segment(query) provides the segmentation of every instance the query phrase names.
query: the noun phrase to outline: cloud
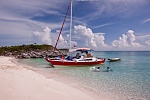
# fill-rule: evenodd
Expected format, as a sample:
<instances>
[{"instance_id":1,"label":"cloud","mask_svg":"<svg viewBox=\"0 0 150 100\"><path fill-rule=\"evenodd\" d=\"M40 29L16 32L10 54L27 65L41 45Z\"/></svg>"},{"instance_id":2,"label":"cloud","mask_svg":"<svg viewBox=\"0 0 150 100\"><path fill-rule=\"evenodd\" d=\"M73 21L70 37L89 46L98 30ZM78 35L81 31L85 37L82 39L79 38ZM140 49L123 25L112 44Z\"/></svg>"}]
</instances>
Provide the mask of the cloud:
<instances>
[{"instance_id":1,"label":"cloud","mask_svg":"<svg viewBox=\"0 0 150 100\"><path fill-rule=\"evenodd\" d=\"M10 0L4 1L6 0L2 0L0 3L0 27L3 27L10 26L9 28L13 27L13 25L14 23L16 28L20 28L22 31L26 31L27 29L31 29L30 26L34 27L33 26L33 25L36 26L41 25L39 26L43 28L47 26L51 26L50 25L56 28L57 27L58 29L58 24L60 29L60 22L49 22L54 19L52 19L44 21L43 22L38 20L33 20L37 18L46 19L47 16L58 15L63 17L61 13L61 10L65 9L65 7L62 8L62 6L66 4L68 2L64 0L61 1L57 0L42 0L44 1L38 0L32 0L32 2L31 2L28 0L27 1L21 0L16 0L14 1ZM11 33L6 31L5 34L9 33ZM35 31L33 27L32 32ZM52 23L49 25L47 24ZM21 26L24 25L24 27ZM3 29L4 28L0 29L3 30ZM17 30L16 29L12 29L15 30ZM39 25L36 25L37 24Z\"/></svg>"},{"instance_id":2,"label":"cloud","mask_svg":"<svg viewBox=\"0 0 150 100\"><path fill-rule=\"evenodd\" d=\"M52 43L51 36L50 38L51 33L51 30L47 27L46 27L43 32L34 32L33 34L33 38L38 42L40 42L44 44L48 44L51 45Z\"/></svg>"},{"instance_id":3,"label":"cloud","mask_svg":"<svg viewBox=\"0 0 150 100\"><path fill-rule=\"evenodd\" d=\"M146 42L144 43L150 47L150 40L146 40L148 41L144 41Z\"/></svg>"},{"instance_id":4,"label":"cloud","mask_svg":"<svg viewBox=\"0 0 150 100\"><path fill-rule=\"evenodd\" d=\"M10 44L8 45L30 44L35 42L41 44L43 43L55 45L59 33L54 30L59 30L62 24L65 12L69 3L69 0L32 0L32 3L28 0L24 1L25 0L1 0L0 5L0 46ZM83 3L84 7L79 8L80 4L75 1L74 2L73 8L75 8L73 14L73 25L79 25L74 27L74 32L73 37L72 44L77 44L82 47L84 46L92 48L98 50L103 50L101 49L107 50L111 48L113 49L117 47L124 48L149 48L150 40L149 35L137 36L130 30L129 33L123 34L118 39L113 41L113 47L111 44L110 46L105 43L105 36L108 36L110 31L112 32L116 31L110 29L118 29L115 27L117 22L116 22L115 18L119 18L123 16L127 16L131 14L135 14L134 11L140 12L140 15L145 15L140 11L148 7L149 1L150 0L94 0L94 2L89 2L87 1ZM69 29L69 17L67 17L63 32L58 43L58 47L62 48L65 47L69 47L68 40L70 39L67 36ZM150 20L148 17L147 19L143 20L143 23L148 23ZM90 28L86 26L96 26L94 31ZM100 27L109 26L109 29L105 30ZM104 32L107 32L107 34L103 33L96 33L93 31L98 32L100 30ZM79 11L75 12L76 8L78 7ZM123 29L119 27L121 29L118 31L122 31ZM148 9L147 11L144 13L148 13ZM84 10L83 12L79 9ZM113 35L115 34L111 34L111 36ZM90 10L89 8L90 5Z\"/></svg>"},{"instance_id":5,"label":"cloud","mask_svg":"<svg viewBox=\"0 0 150 100\"><path fill-rule=\"evenodd\" d=\"M150 22L150 18L143 20L141 24L143 24L149 22Z\"/></svg>"},{"instance_id":6,"label":"cloud","mask_svg":"<svg viewBox=\"0 0 150 100\"><path fill-rule=\"evenodd\" d=\"M75 45L77 45L77 47L87 47L92 48L97 50L99 49L103 50L110 47L109 45L108 47L108 45L104 43L105 38L104 37L104 33L93 33L91 29L86 27L87 26L83 26L79 25L78 26L74 26L74 35L73 33L72 37L74 40L71 41L72 47ZM43 44L49 44L55 46L56 41L59 33L56 34L56 33L51 32L51 28L50 30L47 26L43 31L37 31L33 33L33 37L36 42L36 43ZM68 34L65 36L62 35L64 34L61 34L58 42L57 48L69 48L69 34ZM75 38L74 37L75 35Z\"/></svg>"},{"instance_id":7,"label":"cloud","mask_svg":"<svg viewBox=\"0 0 150 100\"><path fill-rule=\"evenodd\" d=\"M134 35L134 31L130 30L127 30L129 31L125 34L122 34L121 38L120 36L118 40L114 40L112 43L112 46L117 48L124 49L135 49L138 48L136 49L140 48L144 48L146 47L138 42L136 42L136 36Z\"/></svg>"},{"instance_id":8,"label":"cloud","mask_svg":"<svg viewBox=\"0 0 150 100\"><path fill-rule=\"evenodd\" d=\"M150 35L145 35L141 36L137 36L135 41L145 46L150 48Z\"/></svg>"},{"instance_id":9,"label":"cloud","mask_svg":"<svg viewBox=\"0 0 150 100\"><path fill-rule=\"evenodd\" d=\"M150 35L142 36L135 36L134 31L132 30L128 30L128 31L126 34L122 34L122 36L120 36L118 40L116 40L112 41L112 45L109 46L109 45L105 43L105 39L104 35L106 34L102 33L95 33L89 28L88 28L85 26L77 25L79 26L74 26L74 33L77 37L76 38L78 42L79 40L78 44L81 44L78 46L84 47L88 47L92 48L96 50L150 50Z\"/></svg>"},{"instance_id":10,"label":"cloud","mask_svg":"<svg viewBox=\"0 0 150 100\"><path fill-rule=\"evenodd\" d=\"M60 36L57 47L60 48L68 48L68 41L65 39L64 38L61 34ZM56 43L56 42L55 41L55 43Z\"/></svg>"},{"instance_id":11,"label":"cloud","mask_svg":"<svg viewBox=\"0 0 150 100\"><path fill-rule=\"evenodd\" d=\"M111 25L114 23L106 23L98 26L94 26L93 28L99 28Z\"/></svg>"},{"instance_id":12,"label":"cloud","mask_svg":"<svg viewBox=\"0 0 150 100\"><path fill-rule=\"evenodd\" d=\"M143 9L145 6L149 6L149 0L98 0L94 2L89 2L90 9L95 9L93 10L83 18L83 20L85 19L89 21L92 21L96 19L98 20L101 16L101 18L104 17L108 17L112 18L112 16L115 16L119 18L129 17L133 15L134 17L135 15L139 10L140 12L142 7Z\"/></svg>"},{"instance_id":13,"label":"cloud","mask_svg":"<svg viewBox=\"0 0 150 100\"><path fill-rule=\"evenodd\" d=\"M122 36L120 36L118 40L115 40L113 41L111 46L110 46L105 43L105 39L104 35L106 34L102 33L93 33L93 31L89 28L85 27L87 26L77 25L79 26L74 26L74 34L73 32L72 37L76 36L72 42L72 48L75 45L77 45L77 47L87 47L92 48L96 50L149 50L150 48L150 35L142 36L135 36L133 30L127 30L129 31L125 34L122 34ZM39 32L39 31L33 33L33 37L36 41L36 43L40 43L40 44L44 43L46 44L50 44L54 46L55 46L56 41L59 33L56 34L56 33L51 32L51 28L50 30L47 26L43 31ZM61 33L60 38L57 47L58 48L69 48L69 34L68 34L65 36L64 37Z\"/></svg>"},{"instance_id":14,"label":"cloud","mask_svg":"<svg viewBox=\"0 0 150 100\"><path fill-rule=\"evenodd\" d=\"M86 26L77 25L79 26L74 26L74 32L77 37L78 35L78 39L80 39L80 40L83 44L83 46L88 47L88 46L97 47L94 40L93 41L94 37L94 34L93 34L91 29L89 28L84 27Z\"/></svg>"},{"instance_id":15,"label":"cloud","mask_svg":"<svg viewBox=\"0 0 150 100\"><path fill-rule=\"evenodd\" d=\"M59 15L61 10L63 10L64 6L62 9L59 9L68 1L62 0L63 1L53 0L42 0L44 1L38 0L32 0L32 2L31 2L28 0L27 1L21 0L16 0L14 1L10 0L4 1L6 0L1 0L0 3L0 36L1 34L0 39L2 41L6 41L7 42L0 42L0 46L5 45L15 45L22 44L33 43L32 36L33 32L37 31L37 34L47 26L54 30L55 29L60 29L61 24L59 23L61 22L50 22L49 24L48 20L46 24L46 22L43 22L36 20L31 19L38 16L46 16L43 14L48 14L50 15L55 14ZM45 41L49 41L47 40L42 40ZM4 37L6 38L2 38L2 36ZM13 40L11 37L13 36ZM10 41L7 41L5 40L9 40ZM12 40L10 40L11 38Z\"/></svg>"},{"instance_id":16,"label":"cloud","mask_svg":"<svg viewBox=\"0 0 150 100\"><path fill-rule=\"evenodd\" d=\"M80 46L84 47L88 47L98 49L99 48L100 49L105 48L105 49L109 47L108 45L104 43L105 38L104 38L103 34L99 33L93 33L91 29L86 27L87 26L83 26L79 25L78 26L74 26L74 33L78 38L77 37L78 41L80 41L78 44L80 43L81 45Z\"/></svg>"},{"instance_id":17,"label":"cloud","mask_svg":"<svg viewBox=\"0 0 150 100\"><path fill-rule=\"evenodd\" d=\"M39 44L47 44L55 46L57 38L59 33L58 34L54 33L52 33L50 28L46 27L44 30L39 32L39 31L34 32L32 38L33 36L34 42L35 42ZM61 34L58 42L57 47L58 48L68 48L68 43L66 39L64 39L64 38Z\"/></svg>"},{"instance_id":18,"label":"cloud","mask_svg":"<svg viewBox=\"0 0 150 100\"><path fill-rule=\"evenodd\" d=\"M100 33L96 33L98 34L95 34L95 40L97 47L97 49L104 49L102 48L107 49L111 47L104 43L106 42L104 42L105 38L104 35Z\"/></svg>"}]
</instances>

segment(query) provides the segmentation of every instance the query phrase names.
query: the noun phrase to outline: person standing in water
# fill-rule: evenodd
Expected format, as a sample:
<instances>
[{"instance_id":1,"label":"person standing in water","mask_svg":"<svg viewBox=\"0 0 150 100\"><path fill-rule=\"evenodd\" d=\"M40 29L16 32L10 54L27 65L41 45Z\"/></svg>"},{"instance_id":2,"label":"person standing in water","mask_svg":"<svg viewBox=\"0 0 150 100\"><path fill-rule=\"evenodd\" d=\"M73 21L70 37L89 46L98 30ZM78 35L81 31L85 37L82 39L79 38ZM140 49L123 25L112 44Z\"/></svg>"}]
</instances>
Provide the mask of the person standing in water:
<instances>
[{"instance_id":1,"label":"person standing in water","mask_svg":"<svg viewBox=\"0 0 150 100\"><path fill-rule=\"evenodd\" d=\"M110 71L110 67L107 67L107 71L109 72Z\"/></svg>"}]
</instances>

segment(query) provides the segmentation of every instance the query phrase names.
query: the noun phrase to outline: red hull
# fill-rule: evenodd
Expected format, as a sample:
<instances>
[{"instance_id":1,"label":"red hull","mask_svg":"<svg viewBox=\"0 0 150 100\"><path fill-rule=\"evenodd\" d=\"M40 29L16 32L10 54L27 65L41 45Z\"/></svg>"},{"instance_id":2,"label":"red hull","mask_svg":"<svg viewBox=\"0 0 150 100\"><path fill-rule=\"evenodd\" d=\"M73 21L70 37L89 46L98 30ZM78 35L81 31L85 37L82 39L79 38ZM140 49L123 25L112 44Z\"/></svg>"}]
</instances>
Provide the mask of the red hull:
<instances>
[{"instance_id":1,"label":"red hull","mask_svg":"<svg viewBox=\"0 0 150 100\"><path fill-rule=\"evenodd\" d=\"M61 66L89 66L93 65L104 64L105 60L106 59L99 59L96 61L78 61L80 62L66 60L58 60L46 58L45 59L53 65L56 66L54 65Z\"/></svg>"}]
</instances>

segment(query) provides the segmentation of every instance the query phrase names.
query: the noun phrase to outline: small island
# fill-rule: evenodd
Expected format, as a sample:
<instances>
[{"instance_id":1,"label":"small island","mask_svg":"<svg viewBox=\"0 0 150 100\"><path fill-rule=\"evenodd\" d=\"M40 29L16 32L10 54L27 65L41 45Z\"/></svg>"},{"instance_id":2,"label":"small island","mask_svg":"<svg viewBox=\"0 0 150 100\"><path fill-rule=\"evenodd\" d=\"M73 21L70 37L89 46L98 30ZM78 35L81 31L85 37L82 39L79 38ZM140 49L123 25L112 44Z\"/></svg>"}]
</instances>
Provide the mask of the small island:
<instances>
[{"instance_id":1,"label":"small island","mask_svg":"<svg viewBox=\"0 0 150 100\"><path fill-rule=\"evenodd\" d=\"M12 46L10 46L0 47L0 56L4 56L13 57L20 59L36 58L51 57L61 55L66 55L68 51L68 49L58 49L56 50L60 52L56 53L53 53L53 48L55 48L51 45L44 44L40 45L34 44L30 44L28 45Z\"/></svg>"}]
</instances>

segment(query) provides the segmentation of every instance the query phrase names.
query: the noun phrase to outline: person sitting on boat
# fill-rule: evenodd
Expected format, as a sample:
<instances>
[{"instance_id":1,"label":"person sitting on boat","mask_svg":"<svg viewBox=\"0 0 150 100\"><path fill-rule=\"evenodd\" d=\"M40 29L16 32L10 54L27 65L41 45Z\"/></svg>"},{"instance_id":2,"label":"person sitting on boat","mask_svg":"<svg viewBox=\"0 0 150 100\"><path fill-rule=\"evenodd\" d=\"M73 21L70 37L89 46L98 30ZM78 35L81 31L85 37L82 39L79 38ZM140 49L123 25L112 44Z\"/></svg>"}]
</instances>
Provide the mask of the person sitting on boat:
<instances>
[{"instance_id":1,"label":"person sitting on boat","mask_svg":"<svg viewBox=\"0 0 150 100\"><path fill-rule=\"evenodd\" d=\"M84 55L81 55L80 59L83 60L84 60Z\"/></svg>"},{"instance_id":2,"label":"person sitting on boat","mask_svg":"<svg viewBox=\"0 0 150 100\"><path fill-rule=\"evenodd\" d=\"M67 56L66 60L67 59L68 60L72 60L72 57L71 56Z\"/></svg>"},{"instance_id":3,"label":"person sitting on boat","mask_svg":"<svg viewBox=\"0 0 150 100\"><path fill-rule=\"evenodd\" d=\"M80 53L77 53L76 55L76 59L79 59L80 57Z\"/></svg>"},{"instance_id":4,"label":"person sitting on boat","mask_svg":"<svg viewBox=\"0 0 150 100\"><path fill-rule=\"evenodd\" d=\"M89 51L86 51L86 56L89 58L93 56L89 53L87 52Z\"/></svg>"}]
</instances>

